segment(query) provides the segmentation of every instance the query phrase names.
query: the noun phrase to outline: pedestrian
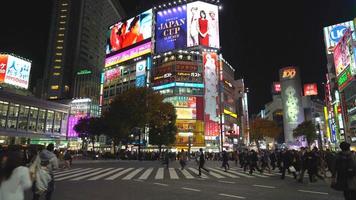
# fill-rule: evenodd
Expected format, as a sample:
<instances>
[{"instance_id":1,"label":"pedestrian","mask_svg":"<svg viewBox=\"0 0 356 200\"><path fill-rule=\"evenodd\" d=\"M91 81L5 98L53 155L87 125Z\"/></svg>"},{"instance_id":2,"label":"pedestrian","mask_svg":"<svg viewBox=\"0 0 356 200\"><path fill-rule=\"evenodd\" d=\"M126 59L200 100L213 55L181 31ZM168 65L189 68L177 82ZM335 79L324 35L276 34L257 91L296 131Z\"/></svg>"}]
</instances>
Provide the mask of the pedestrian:
<instances>
[{"instance_id":1,"label":"pedestrian","mask_svg":"<svg viewBox=\"0 0 356 200\"><path fill-rule=\"evenodd\" d=\"M272 151L270 155L269 154L270 159L270 163L271 163L272 170L275 170L276 166L276 158L277 160L275 151Z\"/></svg>"},{"instance_id":2,"label":"pedestrian","mask_svg":"<svg viewBox=\"0 0 356 200\"><path fill-rule=\"evenodd\" d=\"M289 150L285 149L284 149L281 155L281 160L283 164L282 167L282 172L281 179L284 179L285 177L286 170L288 170L288 172L292 172L294 176L295 180L297 178L295 169L292 164L293 160L293 156Z\"/></svg>"},{"instance_id":3,"label":"pedestrian","mask_svg":"<svg viewBox=\"0 0 356 200\"><path fill-rule=\"evenodd\" d=\"M205 157L203 151L203 150L201 147L199 150L200 155L199 153L199 176L201 176L201 169L202 169L209 173L209 169L208 171L204 166L205 162Z\"/></svg>"},{"instance_id":4,"label":"pedestrian","mask_svg":"<svg viewBox=\"0 0 356 200\"><path fill-rule=\"evenodd\" d=\"M180 160L181 170L184 170L184 168L186 165L187 159L187 155L182 148L179 158Z\"/></svg>"},{"instance_id":5,"label":"pedestrian","mask_svg":"<svg viewBox=\"0 0 356 200\"><path fill-rule=\"evenodd\" d=\"M72 157L69 151L67 149L64 153L65 168L70 169L72 164Z\"/></svg>"},{"instance_id":6,"label":"pedestrian","mask_svg":"<svg viewBox=\"0 0 356 200\"><path fill-rule=\"evenodd\" d=\"M332 176L332 188L339 191L343 191L345 200L355 200L356 198L356 158L355 154L352 154L350 150L350 144L346 142L341 142L340 145L339 145L342 151L337 154L335 165Z\"/></svg>"},{"instance_id":7,"label":"pedestrian","mask_svg":"<svg viewBox=\"0 0 356 200\"><path fill-rule=\"evenodd\" d=\"M222 153L222 166L225 170L226 173L229 168L230 167L228 161L229 160L227 152L224 150Z\"/></svg>"},{"instance_id":8,"label":"pedestrian","mask_svg":"<svg viewBox=\"0 0 356 200\"><path fill-rule=\"evenodd\" d=\"M32 175L30 172L29 168L23 166L23 154L19 151L10 151L4 156L2 161L3 165L1 169L0 176L0 200L24 200L24 191L32 187Z\"/></svg>"},{"instance_id":9,"label":"pedestrian","mask_svg":"<svg viewBox=\"0 0 356 200\"><path fill-rule=\"evenodd\" d=\"M51 143L49 144L48 144L47 148L43 150L39 153L40 164L41 166L46 168L51 178L47 186L47 190L45 191L44 192L45 198L46 200L50 200L53 192L54 190L54 181L55 183L54 177L53 170L58 169L58 161L57 156L53 153L54 149L54 145L55 144ZM34 189L34 193L33 200L39 200L42 194L36 191L36 188L32 188Z\"/></svg>"},{"instance_id":10,"label":"pedestrian","mask_svg":"<svg viewBox=\"0 0 356 200\"><path fill-rule=\"evenodd\" d=\"M169 166L169 155L168 148L165 152L164 157L164 164L166 164L166 167L168 170Z\"/></svg>"}]
</instances>

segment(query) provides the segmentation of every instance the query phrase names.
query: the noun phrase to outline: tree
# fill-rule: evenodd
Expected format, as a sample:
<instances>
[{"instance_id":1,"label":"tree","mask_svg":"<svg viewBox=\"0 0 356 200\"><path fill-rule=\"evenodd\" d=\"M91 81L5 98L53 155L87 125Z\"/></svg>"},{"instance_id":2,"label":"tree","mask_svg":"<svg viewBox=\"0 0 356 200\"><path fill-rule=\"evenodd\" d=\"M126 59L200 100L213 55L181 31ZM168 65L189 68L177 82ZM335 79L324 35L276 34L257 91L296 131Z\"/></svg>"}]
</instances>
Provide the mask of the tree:
<instances>
[{"instance_id":1,"label":"tree","mask_svg":"<svg viewBox=\"0 0 356 200\"><path fill-rule=\"evenodd\" d=\"M104 122L101 118L91 117L84 117L86 118L81 118L78 122L74 127L74 129L78 134L79 132L79 137L82 139L83 143L82 149L83 147L83 150L85 146L87 146L88 141L92 143L93 148L94 150L94 144L96 140L96 136L98 136L102 134L104 134L105 126Z\"/></svg>"},{"instance_id":2,"label":"tree","mask_svg":"<svg viewBox=\"0 0 356 200\"><path fill-rule=\"evenodd\" d=\"M257 118L251 122L250 129L250 138L255 141L258 148L259 148L259 142L257 141L264 139L265 137L269 137L275 139L281 133L281 129L279 128L277 123L275 121L259 118Z\"/></svg>"},{"instance_id":3,"label":"tree","mask_svg":"<svg viewBox=\"0 0 356 200\"><path fill-rule=\"evenodd\" d=\"M162 103L159 109L154 111L157 113L153 113L155 117L151 118L150 122L149 131L150 144L158 146L160 154L163 145L168 146L172 145L175 142L176 138L177 128L175 124L177 116L175 110L174 106L170 103Z\"/></svg>"},{"instance_id":4,"label":"tree","mask_svg":"<svg viewBox=\"0 0 356 200\"><path fill-rule=\"evenodd\" d=\"M293 131L293 136L295 137L299 137L303 136L306 138L308 145L312 144L315 139L317 139L318 135L317 136L315 125L311 122L313 121L304 121L296 127Z\"/></svg>"}]
</instances>

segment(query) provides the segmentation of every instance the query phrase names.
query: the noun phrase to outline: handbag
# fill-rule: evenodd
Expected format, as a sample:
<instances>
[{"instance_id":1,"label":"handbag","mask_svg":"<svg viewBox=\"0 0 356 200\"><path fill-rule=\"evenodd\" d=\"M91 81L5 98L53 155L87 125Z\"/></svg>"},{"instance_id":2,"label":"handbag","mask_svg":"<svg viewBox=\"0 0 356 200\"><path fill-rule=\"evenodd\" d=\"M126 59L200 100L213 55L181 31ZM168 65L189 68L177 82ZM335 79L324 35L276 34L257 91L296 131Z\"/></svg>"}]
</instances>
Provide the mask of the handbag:
<instances>
[{"instance_id":1,"label":"handbag","mask_svg":"<svg viewBox=\"0 0 356 200\"><path fill-rule=\"evenodd\" d=\"M294 172L296 172L296 168L295 170L294 166L291 166L287 169L289 169L289 171L293 173Z\"/></svg>"}]
</instances>

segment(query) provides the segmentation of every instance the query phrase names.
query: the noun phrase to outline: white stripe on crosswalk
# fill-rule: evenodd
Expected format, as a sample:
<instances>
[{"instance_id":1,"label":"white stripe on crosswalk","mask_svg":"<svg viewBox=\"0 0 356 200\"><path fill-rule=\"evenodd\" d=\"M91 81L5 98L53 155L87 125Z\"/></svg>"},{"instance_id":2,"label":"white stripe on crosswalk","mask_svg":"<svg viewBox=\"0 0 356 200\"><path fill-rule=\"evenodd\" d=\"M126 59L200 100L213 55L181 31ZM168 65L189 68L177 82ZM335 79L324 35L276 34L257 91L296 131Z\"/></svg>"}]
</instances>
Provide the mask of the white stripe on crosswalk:
<instances>
[{"instance_id":1,"label":"white stripe on crosswalk","mask_svg":"<svg viewBox=\"0 0 356 200\"><path fill-rule=\"evenodd\" d=\"M169 168L169 172L171 180L172 179L179 179L179 178L174 168Z\"/></svg>"},{"instance_id":2,"label":"white stripe on crosswalk","mask_svg":"<svg viewBox=\"0 0 356 200\"><path fill-rule=\"evenodd\" d=\"M229 173L236 174L234 175L241 176L247 178L254 178L256 177L247 174L234 171L230 170Z\"/></svg>"},{"instance_id":3,"label":"white stripe on crosswalk","mask_svg":"<svg viewBox=\"0 0 356 200\"><path fill-rule=\"evenodd\" d=\"M70 180L75 181L81 180L83 179L97 175L110 170L114 168L106 168L108 169L103 169L103 170L92 173L82 176L72 179Z\"/></svg>"},{"instance_id":4,"label":"white stripe on crosswalk","mask_svg":"<svg viewBox=\"0 0 356 200\"><path fill-rule=\"evenodd\" d=\"M70 172L81 170L83 168L73 168L75 169L71 169L65 170L67 169L62 170L58 171L60 170L54 171L54 173L52 174L57 175Z\"/></svg>"},{"instance_id":5,"label":"white stripe on crosswalk","mask_svg":"<svg viewBox=\"0 0 356 200\"><path fill-rule=\"evenodd\" d=\"M131 179L141 171L145 168L139 168L135 170L123 178L121 179L124 180L130 180Z\"/></svg>"},{"instance_id":6,"label":"white stripe on crosswalk","mask_svg":"<svg viewBox=\"0 0 356 200\"><path fill-rule=\"evenodd\" d=\"M238 176L234 175L227 172L226 172L212 168L208 168L209 170L222 174L231 178L241 178Z\"/></svg>"},{"instance_id":7,"label":"white stripe on crosswalk","mask_svg":"<svg viewBox=\"0 0 356 200\"><path fill-rule=\"evenodd\" d=\"M186 177L184 178L190 179L194 179L194 178L186 169L182 169L184 170L181 170L182 174Z\"/></svg>"},{"instance_id":8,"label":"white stripe on crosswalk","mask_svg":"<svg viewBox=\"0 0 356 200\"><path fill-rule=\"evenodd\" d=\"M198 176L199 172L197 169L193 168L189 167L191 168L187 168L194 173L196 173ZM201 177L204 178L208 178L208 176L203 173L201 173Z\"/></svg>"},{"instance_id":9,"label":"white stripe on crosswalk","mask_svg":"<svg viewBox=\"0 0 356 200\"><path fill-rule=\"evenodd\" d=\"M134 169L135 168L129 168L127 169L126 169L122 171L120 171L120 172L105 179L106 180L113 180L126 173Z\"/></svg>"},{"instance_id":10,"label":"white stripe on crosswalk","mask_svg":"<svg viewBox=\"0 0 356 200\"><path fill-rule=\"evenodd\" d=\"M263 178L267 178L268 176L260 174L261 173L257 172L252 174L254 175L252 176L262 177ZM240 171L243 172L243 169L238 168L234 168L234 170Z\"/></svg>"},{"instance_id":11,"label":"white stripe on crosswalk","mask_svg":"<svg viewBox=\"0 0 356 200\"><path fill-rule=\"evenodd\" d=\"M58 175L54 175L55 178L59 178L64 176L68 176L69 175L83 172L88 171L93 169L91 168L88 168L79 170L73 172L72 170L72 172L64 173Z\"/></svg>"},{"instance_id":12,"label":"white stripe on crosswalk","mask_svg":"<svg viewBox=\"0 0 356 200\"><path fill-rule=\"evenodd\" d=\"M159 168L157 171L156 176L155 174L155 179L163 179L164 175L164 168Z\"/></svg>"},{"instance_id":13,"label":"white stripe on crosswalk","mask_svg":"<svg viewBox=\"0 0 356 200\"><path fill-rule=\"evenodd\" d=\"M59 181L72 178L80 176L86 174L97 171L103 169L101 168L97 168L87 171L71 175L62 177L62 178L57 179L55 180Z\"/></svg>"},{"instance_id":14,"label":"white stripe on crosswalk","mask_svg":"<svg viewBox=\"0 0 356 200\"><path fill-rule=\"evenodd\" d=\"M148 179L148 178L152 172L153 170L153 168L150 168L146 170L139 178L140 180L144 180Z\"/></svg>"},{"instance_id":15,"label":"white stripe on crosswalk","mask_svg":"<svg viewBox=\"0 0 356 200\"><path fill-rule=\"evenodd\" d=\"M97 176L93 177L87 180L97 180L101 178L112 174L123 169L124 168L118 168L116 169L115 169L111 171L107 172L103 174L101 174Z\"/></svg>"}]
</instances>

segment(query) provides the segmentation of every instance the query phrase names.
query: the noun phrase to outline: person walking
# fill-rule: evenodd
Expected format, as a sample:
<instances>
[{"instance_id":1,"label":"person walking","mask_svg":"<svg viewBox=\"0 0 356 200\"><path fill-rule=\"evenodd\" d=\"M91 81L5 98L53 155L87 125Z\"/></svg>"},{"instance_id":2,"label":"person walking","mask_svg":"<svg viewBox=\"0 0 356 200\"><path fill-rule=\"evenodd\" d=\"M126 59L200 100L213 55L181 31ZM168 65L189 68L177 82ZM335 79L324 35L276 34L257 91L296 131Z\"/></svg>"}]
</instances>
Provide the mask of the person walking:
<instances>
[{"instance_id":1,"label":"person walking","mask_svg":"<svg viewBox=\"0 0 356 200\"><path fill-rule=\"evenodd\" d=\"M203 150L201 147L199 150L200 155L199 153L199 174L197 175L201 176L201 169L202 169L209 173L209 169L208 171L204 166L205 162L205 157L203 151Z\"/></svg>"},{"instance_id":2,"label":"person walking","mask_svg":"<svg viewBox=\"0 0 356 200\"><path fill-rule=\"evenodd\" d=\"M228 161L229 160L227 152L224 150L222 153L222 166L225 170L226 173L229 168L230 167Z\"/></svg>"},{"instance_id":3,"label":"person walking","mask_svg":"<svg viewBox=\"0 0 356 200\"><path fill-rule=\"evenodd\" d=\"M186 165L187 160L187 156L186 152L182 149L180 153L179 159L180 159L181 170L184 170L184 168Z\"/></svg>"},{"instance_id":4,"label":"person walking","mask_svg":"<svg viewBox=\"0 0 356 200\"><path fill-rule=\"evenodd\" d=\"M3 158L3 165L1 169L0 176L0 200L23 200L25 199L24 195L24 191L32 187L32 175L30 172L29 168L22 166L23 162L23 154L19 151L12 151L7 153L6 160L4 155Z\"/></svg>"},{"instance_id":5,"label":"person walking","mask_svg":"<svg viewBox=\"0 0 356 200\"><path fill-rule=\"evenodd\" d=\"M164 154L164 164L166 164L166 167L168 170L169 166L169 154L168 149L167 149Z\"/></svg>"},{"instance_id":6,"label":"person walking","mask_svg":"<svg viewBox=\"0 0 356 200\"><path fill-rule=\"evenodd\" d=\"M67 149L64 154L65 168L70 169L72 164L72 157L69 151Z\"/></svg>"},{"instance_id":7,"label":"person walking","mask_svg":"<svg viewBox=\"0 0 356 200\"><path fill-rule=\"evenodd\" d=\"M39 153L40 164L42 167L46 167L47 170L51 178L51 179L48 184L47 189L44 193L45 197L46 200L50 200L53 192L54 190L54 183L55 183L53 171L56 169L60 168L59 167L57 156L53 153L54 149L54 145L55 144L52 143L48 144L47 148L43 150ZM35 191L34 192L33 200L39 200L42 194Z\"/></svg>"},{"instance_id":8,"label":"person walking","mask_svg":"<svg viewBox=\"0 0 356 200\"><path fill-rule=\"evenodd\" d=\"M341 142L340 145L339 145L342 151L337 154L336 159L335 166L333 170L332 179L332 183L331 185L334 189L339 191L343 191L345 200L355 200L356 198L356 155L350 152L350 144L346 142Z\"/></svg>"}]
</instances>

